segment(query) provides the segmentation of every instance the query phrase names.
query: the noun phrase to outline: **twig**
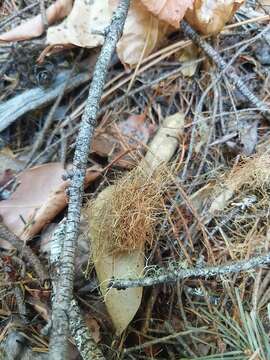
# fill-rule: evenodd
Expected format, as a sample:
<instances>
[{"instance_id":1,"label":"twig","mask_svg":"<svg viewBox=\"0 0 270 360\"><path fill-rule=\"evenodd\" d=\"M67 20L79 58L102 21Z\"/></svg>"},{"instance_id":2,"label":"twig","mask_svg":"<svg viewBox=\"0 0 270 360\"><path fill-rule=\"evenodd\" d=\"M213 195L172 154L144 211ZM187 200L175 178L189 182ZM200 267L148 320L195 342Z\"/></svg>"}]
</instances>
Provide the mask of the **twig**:
<instances>
[{"instance_id":1,"label":"twig","mask_svg":"<svg viewBox=\"0 0 270 360\"><path fill-rule=\"evenodd\" d=\"M154 78L154 79L139 87L137 87L133 90L128 92L112 101L108 104L107 105L102 107L98 115L100 116L101 115L105 113L108 109L113 108L118 104L124 101L125 99L143 91L154 85L159 83L167 79L176 75L180 75L182 69L194 64L198 64L202 62L204 58L199 58L199 59L192 61L183 63L183 64L179 66L175 69L167 71L157 78Z\"/></svg>"},{"instance_id":2,"label":"twig","mask_svg":"<svg viewBox=\"0 0 270 360\"><path fill-rule=\"evenodd\" d=\"M54 318L53 323L52 339L60 335L61 339L56 346L61 345L60 349L55 349L55 343L52 343L50 349L50 359L55 360L67 359L68 321L68 314L70 307L73 294L74 263L76 246L80 219L80 214L84 184L84 180L91 143L96 123L100 100L102 95L109 63L116 46L118 40L121 36L127 14L129 8L130 0L121 0L112 18L111 25L106 32L104 44L94 70L92 82L90 88L86 106L82 118L81 128L78 135L73 162L73 174L69 191L69 201L66 228L66 234L63 246L61 260L61 269L59 279L59 286L55 295L53 303Z\"/></svg>"},{"instance_id":3,"label":"twig","mask_svg":"<svg viewBox=\"0 0 270 360\"><path fill-rule=\"evenodd\" d=\"M42 21L44 27L44 31L46 31L48 28L48 20L46 12L45 4L44 0L39 0L40 4L40 9Z\"/></svg>"},{"instance_id":4,"label":"twig","mask_svg":"<svg viewBox=\"0 0 270 360\"><path fill-rule=\"evenodd\" d=\"M129 348L124 349L124 354L127 354L136 351L138 351L156 344L165 343L169 341L170 340L178 338L178 337L188 335L194 333L200 333L205 331L207 329L203 328L196 328L192 329L176 333L168 335L164 337L157 338L153 340L151 340L140 345L139 345Z\"/></svg>"},{"instance_id":5,"label":"twig","mask_svg":"<svg viewBox=\"0 0 270 360\"><path fill-rule=\"evenodd\" d=\"M34 110L41 107L46 105L56 98L62 90L63 85L66 81L69 76L69 72L63 72L56 76L56 80L50 88L45 88L37 87L26 91L14 97L0 105L0 132L5 129L20 117L29 111ZM91 74L86 73L82 73L73 77L66 87L66 91L69 91L90 80Z\"/></svg>"},{"instance_id":6,"label":"twig","mask_svg":"<svg viewBox=\"0 0 270 360\"><path fill-rule=\"evenodd\" d=\"M6 25L11 22L14 18L18 17L22 18L22 14L32 9L38 5L39 4L38 0L37 2L32 3L24 8L14 13L0 22L0 31L2 31Z\"/></svg>"},{"instance_id":7,"label":"twig","mask_svg":"<svg viewBox=\"0 0 270 360\"><path fill-rule=\"evenodd\" d=\"M71 303L69 314L69 325L71 334L74 340L83 359L84 360L94 359L95 360L105 360L105 359L101 351L97 346L86 325L84 320L82 316L77 302L73 299Z\"/></svg>"},{"instance_id":8,"label":"twig","mask_svg":"<svg viewBox=\"0 0 270 360\"><path fill-rule=\"evenodd\" d=\"M210 277L226 275L233 273L239 273L243 271L247 271L270 264L270 252L266 255L262 256L254 257L248 260L230 263L225 265L208 267L203 267L191 269L182 269L176 267L172 270L161 269L157 272L161 275L144 277L136 279L112 279L109 283L108 287L115 288L119 290L128 288L133 287L142 287L157 285L159 284L176 282L180 280L191 278L195 278Z\"/></svg>"},{"instance_id":9,"label":"twig","mask_svg":"<svg viewBox=\"0 0 270 360\"><path fill-rule=\"evenodd\" d=\"M195 44L202 48L207 55L208 55L221 71L225 70L227 67L227 64L215 49L211 46L195 32L191 26L184 20L181 20L180 26L186 36L192 40ZM258 98L249 90L245 84L238 75L237 75L232 67L228 67L226 74L240 92L244 96L254 105L261 110L264 116L268 119L270 119L270 110L266 104ZM270 29L267 27L264 31L260 33L260 37L261 36Z\"/></svg>"},{"instance_id":10,"label":"twig","mask_svg":"<svg viewBox=\"0 0 270 360\"><path fill-rule=\"evenodd\" d=\"M27 311L24 299L24 296L21 288L20 285L15 285L14 290L14 295L16 299L16 302L19 315L23 323L26 324L28 323L27 315Z\"/></svg>"},{"instance_id":11,"label":"twig","mask_svg":"<svg viewBox=\"0 0 270 360\"><path fill-rule=\"evenodd\" d=\"M43 267L39 259L38 258L29 246L25 245L23 241L10 231L4 224L0 218L0 238L2 238L6 240L15 247L20 254L21 254L25 261L30 263L38 276L42 284L49 278L47 273Z\"/></svg>"},{"instance_id":12,"label":"twig","mask_svg":"<svg viewBox=\"0 0 270 360\"><path fill-rule=\"evenodd\" d=\"M69 318L69 326L70 332L75 341L78 349L83 359L84 360L93 359L100 360L104 360L103 355L97 346L87 327L81 314L77 302L73 299L71 303L70 309L68 314ZM54 297L59 288L59 279L60 275L62 258L61 258L64 240L65 240L65 228L66 224L65 219L61 223L56 229L51 239L50 263L51 267L53 292L52 293L52 302L54 302ZM62 339L58 337L53 341L51 343L51 347L54 342L54 351L57 352L61 351L61 347L62 346L58 347L58 341ZM54 322L55 314L53 310L52 315L52 322Z\"/></svg>"}]
</instances>

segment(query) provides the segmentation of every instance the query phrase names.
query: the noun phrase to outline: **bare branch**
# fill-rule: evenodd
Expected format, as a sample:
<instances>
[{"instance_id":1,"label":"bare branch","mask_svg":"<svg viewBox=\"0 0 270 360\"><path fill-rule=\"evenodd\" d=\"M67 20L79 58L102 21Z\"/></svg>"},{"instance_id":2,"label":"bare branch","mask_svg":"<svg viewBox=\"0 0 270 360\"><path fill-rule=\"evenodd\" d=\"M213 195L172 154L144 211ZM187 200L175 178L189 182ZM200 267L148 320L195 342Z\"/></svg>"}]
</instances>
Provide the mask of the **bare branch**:
<instances>
[{"instance_id":1,"label":"bare branch","mask_svg":"<svg viewBox=\"0 0 270 360\"><path fill-rule=\"evenodd\" d=\"M115 289L121 290L132 287L144 287L156 285L166 283L171 283L190 278L205 278L228 275L229 274L252 270L256 268L265 266L270 264L270 252L266 255L262 256L254 257L248 260L236 262L231 263L219 266L204 267L200 267L191 269L185 269L175 266L169 270L161 268L155 271L157 275L149 276L136 279L112 279L107 287L117 288Z\"/></svg>"}]
</instances>

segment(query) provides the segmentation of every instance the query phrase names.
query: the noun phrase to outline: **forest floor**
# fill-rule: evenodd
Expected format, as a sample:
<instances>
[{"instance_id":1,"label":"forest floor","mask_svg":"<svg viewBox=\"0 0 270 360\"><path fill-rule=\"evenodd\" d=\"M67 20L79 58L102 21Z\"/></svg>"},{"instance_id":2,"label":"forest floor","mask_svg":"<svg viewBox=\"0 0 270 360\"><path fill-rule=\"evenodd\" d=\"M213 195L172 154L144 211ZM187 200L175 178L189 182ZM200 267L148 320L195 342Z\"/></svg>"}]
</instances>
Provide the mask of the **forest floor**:
<instances>
[{"instance_id":1,"label":"forest floor","mask_svg":"<svg viewBox=\"0 0 270 360\"><path fill-rule=\"evenodd\" d=\"M107 359L229 359L270 360L270 277L268 272L270 231L270 129L269 125L270 89L270 31L266 31L270 18L270 5L248 0L218 35L199 38L221 56L226 68L194 40L193 46L185 30L172 32L159 47L133 67L123 66L115 53L110 63L88 160L75 260L73 296L82 315L83 327L88 329L96 351ZM3 42L0 47L0 342L3 359L48 359L50 332L47 328L51 321L55 274L52 239L67 215L69 173L94 68L100 49L65 46L53 51L46 45L46 34L20 41ZM0 9L0 34L40 13L41 1L29 0L18 1L4 0ZM84 356L75 334L69 337L68 359L92 358ZM239 77L255 100L245 94L233 79L234 75ZM116 290L118 277L128 280L120 290ZM137 279L141 279L143 287L132 287ZM45 1L46 8L52 3Z\"/></svg>"}]
</instances>

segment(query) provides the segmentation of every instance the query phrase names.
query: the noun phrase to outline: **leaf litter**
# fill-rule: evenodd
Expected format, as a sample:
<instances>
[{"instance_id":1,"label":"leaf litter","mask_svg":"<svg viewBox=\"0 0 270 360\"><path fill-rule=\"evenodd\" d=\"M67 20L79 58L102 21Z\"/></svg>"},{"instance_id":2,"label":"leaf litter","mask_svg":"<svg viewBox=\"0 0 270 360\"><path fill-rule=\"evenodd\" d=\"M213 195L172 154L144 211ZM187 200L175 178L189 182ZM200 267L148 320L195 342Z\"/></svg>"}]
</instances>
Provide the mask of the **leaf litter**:
<instances>
[{"instance_id":1,"label":"leaf litter","mask_svg":"<svg viewBox=\"0 0 270 360\"><path fill-rule=\"evenodd\" d=\"M106 89L109 93L102 105L105 109L96 131L89 160L88 185L84 199L85 207L81 222L74 291L80 302L80 306L88 327L108 358L114 358L116 352L121 356L166 358L175 356L185 359L238 358L268 359L267 330L269 326L269 312L267 306L270 298L268 268L221 278L191 279L150 289L135 288L118 291L106 287L112 277L139 277L144 274L154 276L161 274L161 267L171 271L181 268L226 264L231 261L248 259L266 252L269 242L269 126L259 113L255 113L223 77L216 84L208 73L220 74L209 61L191 64L203 54L177 31L179 21L184 15L191 25L203 34L218 34L229 20L230 26L214 38L215 46L227 62L233 57L240 44L263 29L265 20L254 20L254 16L262 17L268 16L250 0L247 6L237 1L143 1L133 2L122 38L118 45L118 57L111 67ZM61 179L71 161L79 120L80 107L85 99L86 90L81 88L63 97L64 116L54 120L44 140L40 165L23 171L25 164L17 154L27 154L43 124L44 117L49 107L28 112L1 136L6 144L2 151L1 185L7 192L0 202L0 212L6 225L32 248L46 266L52 232L64 216L68 199L67 180ZM3 337L8 336L6 324L25 334L32 349L47 350L48 344L41 330L50 317L50 288L40 285L28 264L1 239L1 282L2 298L1 315L6 322L1 328ZM61 2L64 7L52 22L67 16L60 24L49 27L45 41L52 44L68 43L85 48L77 72L90 62L92 47L101 46L104 40L103 31L109 22L114 3L105 1L86 3L75 1L72 10L69 2ZM260 54L262 41L251 46L235 60L234 67L241 75L259 97L268 100L268 75L267 62ZM16 27L19 21L12 23L11 32L2 32L2 36L11 36L8 42L42 35L43 27L38 10L27 12L27 21ZM19 297L12 287L19 283L22 289L29 319L38 321L20 328L22 314L14 321L12 317L18 310ZM0 54L0 65L9 64L3 71L7 83L17 75L13 65L16 60L9 55L8 46ZM76 48L53 55L57 71L71 65L65 56L70 53L71 64L78 52ZM171 131L162 126L167 119L180 116L181 130L176 135L174 126ZM107 105L118 99L122 100L108 111ZM159 164L167 161L163 156L173 157L167 166ZM176 72L178 64L186 64L186 69ZM145 86L138 94L131 92L140 86ZM160 142L155 140L160 131L164 131ZM174 70L160 82L155 80ZM85 213L90 214L89 228ZM105 15L96 17L101 9ZM204 107L197 107L201 100ZM18 88L24 92L25 85Z\"/></svg>"}]
</instances>

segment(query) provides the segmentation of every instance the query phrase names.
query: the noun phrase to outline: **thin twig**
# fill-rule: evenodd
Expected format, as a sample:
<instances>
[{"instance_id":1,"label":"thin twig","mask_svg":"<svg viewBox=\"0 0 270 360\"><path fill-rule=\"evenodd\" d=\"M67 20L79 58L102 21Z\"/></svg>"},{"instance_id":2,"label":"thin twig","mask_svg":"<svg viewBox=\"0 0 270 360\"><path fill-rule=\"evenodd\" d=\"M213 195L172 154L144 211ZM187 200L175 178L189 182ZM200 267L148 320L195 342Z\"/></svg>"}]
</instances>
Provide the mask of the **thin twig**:
<instances>
[{"instance_id":1,"label":"thin twig","mask_svg":"<svg viewBox=\"0 0 270 360\"><path fill-rule=\"evenodd\" d=\"M0 238L2 238L6 240L15 247L20 254L21 254L25 261L30 263L35 271L40 280L42 284L49 278L48 275L46 271L43 267L39 259L29 246L25 245L23 241L9 230L4 224L0 218Z\"/></svg>"},{"instance_id":2,"label":"thin twig","mask_svg":"<svg viewBox=\"0 0 270 360\"><path fill-rule=\"evenodd\" d=\"M63 246L61 260L61 269L59 279L59 286L54 297L53 306L54 317L52 327L52 331L50 351L50 359L55 360L67 359L68 321L68 315L73 295L74 261L79 227L84 181L89 153L96 122L100 101L105 83L107 72L111 58L122 32L129 7L130 0L121 0L112 18L112 22L105 36L105 41L95 67L86 106L82 117L82 121L76 144L75 152L73 162L73 174L69 191L69 201L66 228L66 234ZM61 346L61 352L57 351L57 346ZM57 341L57 336L61 336L61 340Z\"/></svg>"},{"instance_id":3,"label":"thin twig","mask_svg":"<svg viewBox=\"0 0 270 360\"><path fill-rule=\"evenodd\" d=\"M102 107L98 115L100 116L101 115L105 113L108 109L113 108L118 104L124 101L125 99L143 91L154 85L159 83L171 77L182 74L181 73L182 69L189 67L191 65L199 64L203 61L203 57L193 61L187 62L184 63L176 68L177 69L170 70L166 72L157 78L154 78L154 79L139 87L137 87L133 90L128 92L112 101L108 104L107 105Z\"/></svg>"},{"instance_id":4,"label":"thin twig","mask_svg":"<svg viewBox=\"0 0 270 360\"><path fill-rule=\"evenodd\" d=\"M45 1L43 0L39 0L40 4L40 9L42 21L44 29L45 32L48 28L48 20L46 12Z\"/></svg>"},{"instance_id":5,"label":"thin twig","mask_svg":"<svg viewBox=\"0 0 270 360\"><path fill-rule=\"evenodd\" d=\"M19 315L23 323L26 324L28 323L27 315L27 311L23 293L21 288L20 285L15 285L14 290L14 295L16 299L16 303Z\"/></svg>"},{"instance_id":6,"label":"thin twig","mask_svg":"<svg viewBox=\"0 0 270 360\"><path fill-rule=\"evenodd\" d=\"M221 71L225 70L227 68L227 64L215 49L211 46L195 32L191 26L183 19L180 24L181 28L186 36L191 39L194 43L204 50L204 52L208 55ZM267 105L253 94L247 87L240 77L237 75L232 67L228 67L226 74L228 77L240 92L244 96L254 105L261 110L264 116L268 119L270 119L270 110ZM260 36L269 31L270 27L265 28L260 34Z\"/></svg>"},{"instance_id":7,"label":"thin twig","mask_svg":"<svg viewBox=\"0 0 270 360\"><path fill-rule=\"evenodd\" d=\"M109 284L108 287L119 289L119 290L134 287L143 287L156 285L166 283L170 283L185 279L206 277L207 278L211 277L222 276L234 273L239 273L243 271L247 271L270 264L270 252L266 255L262 256L254 257L248 260L235 262L224 265L216 266L194 268L192 269L182 269L176 267L172 270L161 269L156 272L161 275L153 276L149 276L136 279L112 279Z\"/></svg>"}]
</instances>

